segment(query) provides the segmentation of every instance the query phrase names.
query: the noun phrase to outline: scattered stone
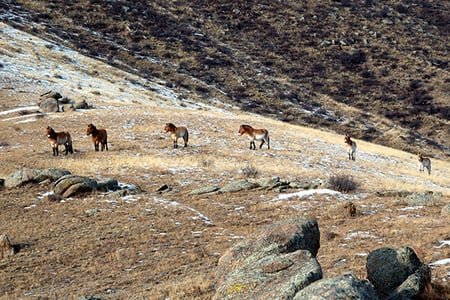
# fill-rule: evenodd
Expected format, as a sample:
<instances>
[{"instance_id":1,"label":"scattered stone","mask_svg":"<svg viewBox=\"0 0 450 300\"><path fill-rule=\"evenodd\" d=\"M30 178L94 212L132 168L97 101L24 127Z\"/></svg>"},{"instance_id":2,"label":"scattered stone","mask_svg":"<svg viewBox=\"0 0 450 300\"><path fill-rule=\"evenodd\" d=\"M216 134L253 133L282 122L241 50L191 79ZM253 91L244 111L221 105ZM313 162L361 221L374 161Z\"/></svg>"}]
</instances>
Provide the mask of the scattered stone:
<instances>
[{"instance_id":1,"label":"scattered stone","mask_svg":"<svg viewBox=\"0 0 450 300\"><path fill-rule=\"evenodd\" d=\"M93 216L99 213L100 211L100 209L96 208L92 209L89 209L85 211L85 214L89 216Z\"/></svg>"},{"instance_id":2,"label":"scattered stone","mask_svg":"<svg viewBox=\"0 0 450 300\"><path fill-rule=\"evenodd\" d=\"M197 195L211 193L218 191L220 188L220 187L213 185L214 186L209 186L203 187L196 189L193 190L189 193L192 195Z\"/></svg>"},{"instance_id":3,"label":"scattered stone","mask_svg":"<svg viewBox=\"0 0 450 300\"><path fill-rule=\"evenodd\" d=\"M437 205L441 199L442 197L442 193L440 192L427 191L425 192L417 193L413 193L407 196L406 198L406 202L407 204L412 206L421 205Z\"/></svg>"},{"instance_id":4,"label":"scattered stone","mask_svg":"<svg viewBox=\"0 0 450 300\"><path fill-rule=\"evenodd\" d=\"M163 185L159 188L157 190L158 193L161 193L170 191L172 189L166 184Z\"/></svg>"},{"instance_id":5,"label":"scattered stone","mask_svg":"<svg viewBox=\"0 0 450 300\"><path fill-rule=\"evenodd\" d=\"M52 98L48 99L46 99L40 103L39 107L39 111L42 113L51 113L58 112L60 111L58 101Z\"/></svg>"},{"instance_id":6,"label":"scattered stone","mask_svg":"<svg viewBox=\"0 0 450 300\"><path fill-rule=\"evenodd\" d=\"M367 258L366 267L368 280L373 284L380 299L408 299L406 298L401 298L400 295L411 292L416 296L424 289L426 282L430 283L430 274L427 274L427 268L419 259L414 251L408 247L404 247L397 249L384 247L370 252ZM400 287L412 274L418 274L413 277L401 288Z\"/></svg>"},{"instance_id":7,"label":"scattered stone","mask_svg":"<svg viewBox=\"0 0 450 300\"><path fill-rule=\"evenodd\" d=\"M378 297L371 283L366 280L360 280L351 274L347 274L337 278L325 279L319 280L314 282L297 293L293 299L294 300L301 300L305 299L314 300L329 300L352 299L364 299L377 300Z\"/></svg>"},{"instance_id":8,"label":"scattered stone","mask_svg":"<svg viewBox=\"0 0 450 300\"><path fill-rule=\"evenodd\" d=\"M49 193L44 196L44 200L52 202L59 202L63 199L61 195L58 195L53 193Z\"/></svg>"},{"instance_id":9,"label":"scattered stone","mask_svg":"<svg viewBox=\"0 0 450 300\"><path fill-rule=\"evenodd\" d=\"M400 190L398 191L377 191L376 194L377 196L382 197L401 197L403 198L408 196L412 194L412 192L404 190Z\"/></svg>"},{"instance_id":10,"label":"scattered stone","mask_svg":"<svg viewBox=\"0 0 450 300\"><path fill-rule=\"evenodd\" d=\"M54 194L60 195L64 198L67 198L77 194L80 194L90 192L97 190L97 182L93 179L87 177L75 175L65 175L57 180L54 185Z\"/></svg>"},{"instance_id":11,"label":"scattered stone","mask_svg":"<svg viewBox=\"0 0 450 300\"><path fill-rule=\"evenodd\" d=\"M246 179L240 179L242 180L237 180L232 182L225 186L219 189L218 192L224 193L229 192L237 192L237 191L253 189L254 188L258 187L260 186L256 183L251 182Z\"/></svg>"},{"instance_id":12,"label":"scattered stone","mask_svg":"<svg viewBox=\"0 0 450 300\"><path fill-rule=\"evenodd\" d=\"M52 168L44 169L37 169L23 168L19 170L8 175L5 181L5 188L9 189L17 187L27 183L32 182L39 183L49 179L53 181L65 175L70 174L70 172L65 170L61 170Z\"/></svg>"},{"instance_id":13,"label":"scattered stone","mask_svg":"<svg viewBox=\"0 0 450 300\"><path fill-rule=\"evenodd\" d=\"M322 271L316 257L319 248L320 236L317 221L309 218L296 218L282 221L268 226L256 232L243 241L230 248L219 260L217 273L218 279L218 287L214 299L291 299L298 291L315 281L322 278Z\"/></svg>"},{"instance_id":14,"label":"scattered stone","mask_svg":"<svg viewBox=\"0 0 450 300\"><path fill-rule=\"evenodd\" d=\"M449 216L450 214L450 204L447 204L443 206L441 210L441 216Z\"/></svg>"},{"instance_id":15,"label":"scattered stone","mask_svg":"<svg viewBox=\"0 0 450 300\"><path fill-rule=\"evenodd\" d=\"M102 192L115 191L120 189L120 187L118 182L116 179L106 178L108 179L104 179L97 181L97 190Z\"/></svg>"}]
</instances>

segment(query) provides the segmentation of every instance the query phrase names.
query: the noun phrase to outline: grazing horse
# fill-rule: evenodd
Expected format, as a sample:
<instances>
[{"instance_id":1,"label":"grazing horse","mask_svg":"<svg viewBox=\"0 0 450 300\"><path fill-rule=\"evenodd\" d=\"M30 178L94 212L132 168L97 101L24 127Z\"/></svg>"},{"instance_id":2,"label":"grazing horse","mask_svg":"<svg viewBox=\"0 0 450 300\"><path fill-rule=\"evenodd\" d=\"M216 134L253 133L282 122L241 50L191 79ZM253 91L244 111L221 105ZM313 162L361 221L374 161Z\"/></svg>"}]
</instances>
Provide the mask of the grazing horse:
<instances>
[{"instance_id":1,"label":"grazing horse","mask_svg":"<svg viewBox=\"0 0 450 300\"><path fill-rule=\"evenodd\" d=\"M269 138L269 134L268 130L264 129L255 129L252 127L248 125L241 125L238 132L241 136L245 134L249 137L250 141L250 149L251 149L255 150L256 148L255 141L262 141L259 147L261 149L264 143L266 142L269 150L270 148Z\"/></svg>"},{"instance_id":2,"label":"grazing horse","mask_svg":"<svg viewBox=\"0 0 450 300\"><path fill-rule=\"evenodd\" d=\"M48 126L46 129L46 134L52 147L53 151L53 156L58 156L59 152L58 147L59 145L63 145L65 146L66 156L69 152L73 154L73 149L71 136L69 132L65 131L59 132L55 132L52 127Z\"/></svg>"},{"instance_id":3,"label":"grazing horse","mask_svg":"<svg viewBox=\"0 0 450 300\"><path fill-rule=\"evenodd\" d=\"M95 152L99 151L99 144L101 144L101 151L105 151L104 150L108 151L107 138L107 131L104 129L98 129L92 124L88 124L86 133L88 136L92 133L92 140L94 144Z\"/></svg>"},{"instance_id":4,"label":"grazing horse","mask_svg":"<svg viewBox=\"0 0 450 300\"><path fill-rule=\"evenodd\" d=\"M349 160L353 160L354 162L355 158L356 149L357 147L356 142L352 141L349 135L347 134L345 134L344 140L347 146L347 148L348 156Z\"/></svg>"},{"instance_id":5,"label":"grazing horse","mask_svg":"<svg viewBox=\"0 0 450 300\"><path fill-rule=\"evenodd\" d=\"M430 176L431 170L431 161L429 158L423 157L422 153L418 153L417 155L419 170L419 172L423 172L426 168L428 173Z\"/></svg>"},{"instance_id":6,"label":"grazing horse","mask_svg":"<svg viewBox=\"0 0 450 300\"><path fill-rule=\"evenodd\" d=\"M188 140L189 138L189 134L187 128L183 126L178 127L171 123L166 123L164 130L166 133L170 133L173 139L173 147L176 148L178 147L177 140L178 142L178 138L183 138L184 142L184 147L187 147Z\"/></svg>"}]
</instances>

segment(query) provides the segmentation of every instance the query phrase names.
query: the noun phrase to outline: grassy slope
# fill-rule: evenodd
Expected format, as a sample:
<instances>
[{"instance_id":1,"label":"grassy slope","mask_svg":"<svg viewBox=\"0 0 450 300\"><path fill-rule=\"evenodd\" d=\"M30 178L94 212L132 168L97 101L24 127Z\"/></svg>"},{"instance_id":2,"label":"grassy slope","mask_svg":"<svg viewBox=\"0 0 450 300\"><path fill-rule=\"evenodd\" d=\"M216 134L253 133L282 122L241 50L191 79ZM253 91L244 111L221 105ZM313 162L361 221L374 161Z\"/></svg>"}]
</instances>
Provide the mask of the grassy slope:
<instances>
[{"instance_id":1,"label":"grassy slope","mask_svg":"<svg viewBox=\"0 0 450 300\"><path fill-rule=\"evenodd\" d=\"M140 79L74 53L48 47L49 43L2 27L2 34L9 33L8 48L2 38L2 83L9 88L1 90L1 111L37 104L37 95L50 89L60 90L71 98L84 97L97 109L33 117L32 111L1 114L0 124L1 178L21 167L42 168L53 167L67 169L76 174L97 177L110 177L142 187L146 192L137 196L117 197L100 194L88 195L59 203L42 200L41 195L50 190L51 186L28 185L22 188L2 191L0 232L7 233L13 243L28 245L16 255L0 262L0 292L2 299L31 298L75 298L80 295L97 295L107 299L164 299L209 299L214 293L214 270L221 253L252 231L282 218L301 215L310 215L318 219L322 238L318 257L327 278L350 272L365 278L365 254L379 247L410 245L426 263L448 257L448 246L438 250L433 247L441 240L448 240L448 216L440 216L441 205L449 202L449 162L433 159L433 176L419 174L416 169L414 155L358 140L357 162L347 161L342 136L330 132L293 125L232 109L201 108L187 101L181 106L177 98L164 96L165 90L154 82L143 81L138 86ZM355 193L337 196L317 195L306 199L296 198L274 201L279 192L257 190L228 194L194 196L187 194L193 189L207 185L221 185L245 176L245 170L257 171L256 179L278 176L292 182L326 182L331 175L350 173L361 186ZM375 191L392 189L425 190L443 191L444 196L437 205L403 210L407 205L397 198L381 198L374 195ZM75 155L53 158L43 131L47 125L70 131L74 138ZM246 139L236 136L239 123L248 123L271 130L272 150L249 151ZM171 149L171 140L161 131L166 121L187 125L191 133L190 146L185 149ZM94 153L90 139L85 136L85 126L91 122L109 130L110 152ZM433 290L445 295L443 278L448 280L448 265L433 269ZM360 213L355 219L346 219L341 213L340 206L351 199ZM165 183L173 189L163 195L155 191ZM97 207L101 213L89 217L84 211ZM206 222L202 216L206 216L212 223Z\"/></svg>"},{"instance_id":2,"label":"grassy slope","mask_svg":"<svg viewBox=\"0 0 450 300\"><path fill-rule=\"evenodd\" d=\"M308 124L317 128L328 128L339 133L349 132L358 138L411 152L423 151L438 158L448 157L449 100L448 38L450 22L444 12L449 10L448 3L436 0L403 2L391 0L382 3L346 1L275 1L229 3L196 1L160 1L148 3L143 1L100 2L85 0L70 2L22 0L8 6L9 13L3 18L10 23L42 36L55 38L79 51L147 78L157 78L180 92L180 98L189 98L192 93L198 94L197 101L209 102L213 99L294 124ZM344 46L326 45L333 41ZM304 110L317 112L312 115Z\"/></svg>"}]
</instances>

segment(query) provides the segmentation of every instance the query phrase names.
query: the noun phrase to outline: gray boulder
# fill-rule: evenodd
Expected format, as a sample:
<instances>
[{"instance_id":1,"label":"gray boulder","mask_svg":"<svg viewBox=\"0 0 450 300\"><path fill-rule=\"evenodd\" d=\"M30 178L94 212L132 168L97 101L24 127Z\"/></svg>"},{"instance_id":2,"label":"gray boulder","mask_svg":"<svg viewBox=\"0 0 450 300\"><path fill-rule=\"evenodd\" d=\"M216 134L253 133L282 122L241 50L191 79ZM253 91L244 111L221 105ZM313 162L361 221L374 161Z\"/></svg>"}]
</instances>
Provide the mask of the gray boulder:
<instances>
[{"instance_id":1,"label":"gray boulder","mask_svg":"<svg viewBox=\"0 0 450 300\"><path fill-rule=\"evenodd\" d=\"M90 192L97 190L97 184L96 180L87 177L75 175L66 175L57 180L54 185L54 193L63 197L64 198L70 197L78 194Z\"/></svg>"},{"instance_id":2,"label":"gray boulder","mask_svg":"<svg viewBox=\"0 0 450 300\"><path fill-rule=\"evenodd\" d=\"M450 215L450 204L447 204L443 206L441 210L441 216L446 216Z\"/></svg>"},{"instance_id":3,"label":"gray boulder","mask_svg":"<svg viewBox=\"0 0 450 300\"><path fill-rule=\"evenodd\" d=\"M396 249L385 247L370 252L367 258L366 267L368 279L374 286L380 299L408 299L401 296L407 294L412 297L421 293L424 289L426 284L430 282L430 269L422 263L412 249L408 247L404 247ZM411 274L414 276L410 278Z\"/></svg>"},{"instance_id":4,"label":"gray boulder","mask_svg":"<svg viewBox=\"0 0 450 300\"><path fill-rule=\"evenodd\" d=\"M255 188L259 186L257 183L255 183L251 182L246 179L241 179L243 180L238 180L234 181L223 187L218 190L218 192L224 193L227 192L235 192L243 190L247 190Z\"/></svg>"},{"instance_id":5,"label":"gray boulder","mask_svg":"<svg viewBox=\"0 0 450 300\"><path fill-rule=\"evenodd\" d=\"M70 173L69 171L56 169L52 168L44 169L39 169L23 168L19 170L10 174L5 180L4 185L6 189L14 188L20 186L29 182L33 182L38 183L48 180L54 181L61 177Z\"/></svg>"},{"instance_id":6,"label":"gray boulder","mask_svg":"<svg viewBox=\"0 0 450 300\"><path fill-rule=\"evenodd\" d=\"M58 112L59 110L59 105L57 100L52 98L50 98L42 101L39 106L39 111L43 113L47 113Z\"/></svg>"},{"instance_id":7,"label":"gray boulder","mask_svg":"<svg viewBox=\"0 0 450 300\"><path fill-rule=\"evenodd\" d=\"M322 278L322 271L316 257L320 244L320 234L317 221L309 218L296 218L282 221L264 228L251 235L245 240L231 247L219 260L217 274L218 286L214 299L292 299L298 291L315 281Z\"/></svg>"},{"instance_id":8,"label":"gray boulder","mask_svg":"<svg viewBox=\"0 0 450 300\"><path fill-rule=\"evenodd\" d=\"M306 299L311 300L337 300L346 299L377 300L378 297L372 284L366 280L360 280L350 273L337 278L319 280L306 287L297 293L293 300L302 300Z\"/></svg>"}]
</instances>

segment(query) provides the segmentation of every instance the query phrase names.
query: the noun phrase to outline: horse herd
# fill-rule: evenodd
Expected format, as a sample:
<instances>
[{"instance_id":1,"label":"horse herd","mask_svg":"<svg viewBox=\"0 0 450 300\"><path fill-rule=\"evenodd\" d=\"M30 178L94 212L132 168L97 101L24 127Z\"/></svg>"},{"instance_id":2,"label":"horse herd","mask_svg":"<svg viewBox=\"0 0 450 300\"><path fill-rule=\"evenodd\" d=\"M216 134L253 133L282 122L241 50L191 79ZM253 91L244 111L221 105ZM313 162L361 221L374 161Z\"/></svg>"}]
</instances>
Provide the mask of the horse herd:
<instances>
[{"instance_id":1,"label":"horse herd","mask_svg":"<svg viewBox=\"0 0 450 300\"><path fill-rule=\"evenodd\" d=\"M53 155L56 156L59 154L58 147L60 145L65 145L65 154L73 153L72 139L70 133L66 131L56 132L49 125L46 129L46 134L52 147ZM249 125L240 125L238 133L240 136L245 135L250 139L250 150L256 150L256 146L255 141L261 141L259 148L261 149L264 144L267 144L267 148L270 149L270 144L269 133L267 129L256 129ZM108 150L107 139L107 131L104 129L98 129L93 124L89 124L86 130L86 134L91 135L95 151L100 151ZM166 123L164 129L165 132L171 135L173 142L173 148L178 148L178 139L182 138L184 143L184 147L187 147L189 139L189 134L188 129L184 126L176 126L172 123ZM355 161L355 156L357 147L356 142L352 140L348 134L345 134L344 139L347 149L348 159ZM424 157L422 153L418 153L417 155L419 170L420 172L424 172L425 168L430 176L431 171L431 159Z\"/></svg>"}]
</instances>

